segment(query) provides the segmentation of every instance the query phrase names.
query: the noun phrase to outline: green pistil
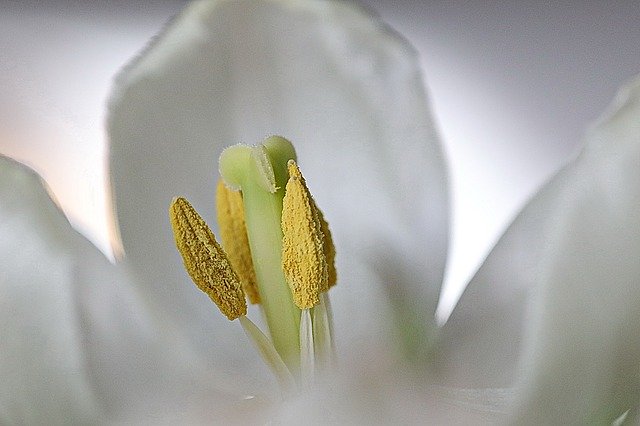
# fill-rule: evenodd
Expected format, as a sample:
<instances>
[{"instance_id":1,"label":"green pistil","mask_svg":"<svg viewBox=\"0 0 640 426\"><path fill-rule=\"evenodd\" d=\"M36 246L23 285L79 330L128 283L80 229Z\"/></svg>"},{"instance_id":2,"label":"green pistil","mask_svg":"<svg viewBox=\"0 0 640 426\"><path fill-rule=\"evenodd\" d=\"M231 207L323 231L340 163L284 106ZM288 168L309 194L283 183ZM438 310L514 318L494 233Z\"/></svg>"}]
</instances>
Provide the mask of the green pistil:
<instances>
[{"instance_id":1,"label":"green pistil","mask_svg":"<svg viewBox=\"0 0 640 426\"><path fill-rule=\"evenodd\" d=\"M288 368L295 374L299 371L300 361L299 328L300 320L300 310L294 305L290 289L285 279L282 269L282 235L281 223L283 196L288 176L286 163L291 159L296 160L295 151L291 143L283 138L274 136L267 139L262 145L251 147L244 145L236 145L225 150L220 157L220 173L227 184L242 191L247 232L263 310L265 314L272 342Z\"/></svg>"}]
</instances>

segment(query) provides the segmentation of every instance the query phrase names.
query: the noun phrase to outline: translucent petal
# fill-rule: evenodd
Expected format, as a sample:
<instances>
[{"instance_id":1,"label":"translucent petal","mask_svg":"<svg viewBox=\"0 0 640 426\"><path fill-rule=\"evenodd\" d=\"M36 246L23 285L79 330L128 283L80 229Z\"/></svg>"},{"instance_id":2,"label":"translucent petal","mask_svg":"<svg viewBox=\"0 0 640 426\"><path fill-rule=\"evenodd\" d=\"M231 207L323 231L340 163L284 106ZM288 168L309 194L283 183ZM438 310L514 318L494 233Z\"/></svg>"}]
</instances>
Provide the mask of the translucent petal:
<instances>
[{"instance_id":1,"label":"translucent petal","mask_svg":"<svg viewBox=\"0 0 640 426\"><path fill-rule=\"evenodd\" d=\"M122 237L127 256L144 282L142 290L157 310L181 328L212 362L221 351L216 343L229 329L212 310L207 300L191 289L172 243L166 210L173 196L188 196L209 223L213 223L217 157L224 146L240 142L256 144L269 134L281 134L294 142L310 188L334 232L340 282L333 292L336 323L349 324L350 330L373 338L386 315L364 315L382 308L380 283L403 288L419 305L428 319L436 306L445 260L447 229L447 193L442 154L434 134L415 51L377 19L361 9L344 2L214 1L193 3L120 75L111 101L108 125L110 137L111 171ZM227 340L228 353L238 353L234 338ZM347 339L338 345L347 349L351 342Z\"/></svg>"},{"instance_id":2,"label":"translucent petal","mask_svg":"<svg viewBox=\"0 0 640 426\"><path fill-rule=\"evenodd\" d=\"M557 205L548 212L555 222L547 240L535 294L531 319L526 328L526 344L522 363L521 394L517 418L530 424L553 423L609 424L640 400L640 272L640 123L640 79L636 79L620 92L611 110L588 135L586 148L568 174Z\"/></svg>"},{"instance_id":3,"label":"translucent petal","mask_svg":"<svg viewBox=\"0 0 640 426\"><path fill-rule=\"evenodd\" d=\"M558 201L566 181L566 171L561 171L526 205L498 242L467 287L447 322L440 330L435 365L445 385L468 388L501 387L512 386L515 378L517 362L522 349L522 336L527 316L527 307L538 272L543 249L555 219L549 212Z\"/></svg>"},{"instance_id":4,"label":"translucent petal","mask_svg":"<svg viewBox=\"0 0 640 426\"><path fill-rule=\"evenodd\" d=\"M100 420L138 422L152 420L185 423L209 421L213 418L223 421L255 421L257 413L269 407L270 401L247 397L240 391L265 385L231 371L206 369L176 336L171 324L148 316L143 298L137 298L125 265L114 266L93 246L73 229L49 197L38 177L26 168L0 156L0 295L0 340L2 344L0 355L0 421L4 424L93 424ZM249 363L246 368L257 369Z\"/></svg>"},{"instance_id":5,"label":"translucent petal","mask_svg":"<svg viewBox=\"0 0 640 426\"><path fill-rule=\"evenodd\" d=\"M295 399L284 402L273 420L278 424L294 424L302 418L307 425L339 424L366 424L385 425L390 424L423 425L492 425L499 424L505 420L507 407L512 397L508 389L450 389L430 386L427 378L401 365L395 365L379 353L375 347L352 356L338 371L325 377L318 387Z\"/></svg>"},{"instance_id":6,"label":"translucent petal","mask_svg":"<svg viewBox=\"0 0 640 426\"><path fill-rule=\"evenodd\" d=\"M75 273L76 269L76 243L81 237L73 232L62 214L51 201L37 176L23 167L0 156L0 295L0 340L2 347L0 354L0 422L4 424L62 424L67 421L82 423L94 420L99 413L87 368L87 355L83 348L82 329L77 310Z\"/></svg>"}]
</instances>

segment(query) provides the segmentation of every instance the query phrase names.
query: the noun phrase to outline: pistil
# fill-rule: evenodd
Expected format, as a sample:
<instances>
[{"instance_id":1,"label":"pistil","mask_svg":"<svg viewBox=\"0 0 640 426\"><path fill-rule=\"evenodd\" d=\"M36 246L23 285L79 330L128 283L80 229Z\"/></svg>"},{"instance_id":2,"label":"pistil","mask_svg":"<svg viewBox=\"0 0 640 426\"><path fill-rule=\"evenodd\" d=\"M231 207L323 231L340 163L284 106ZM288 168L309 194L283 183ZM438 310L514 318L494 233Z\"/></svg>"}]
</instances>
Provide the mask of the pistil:
<instances>
[{"instance_id":1,"label":"pistil","mask_svg":"<svg viewBox=\"0 0 640 426\"><path fill-rule=\"evenodd\" d=\"M288 174L286 167L289 160L297 158L293 147L287 140L277 137L271 137L262 144L254 147L238 145L225 149L220 158L220 172L222 177L229 186L242 191L247 232L256 275L261 302L273 344L288 367L295 375L299 375L300 361L299 329L300 325L300 310L293 302L292 294L286 281L282 268L282 247L283 235L281 226L282 206Z\"/></svg>"}]
</instances>

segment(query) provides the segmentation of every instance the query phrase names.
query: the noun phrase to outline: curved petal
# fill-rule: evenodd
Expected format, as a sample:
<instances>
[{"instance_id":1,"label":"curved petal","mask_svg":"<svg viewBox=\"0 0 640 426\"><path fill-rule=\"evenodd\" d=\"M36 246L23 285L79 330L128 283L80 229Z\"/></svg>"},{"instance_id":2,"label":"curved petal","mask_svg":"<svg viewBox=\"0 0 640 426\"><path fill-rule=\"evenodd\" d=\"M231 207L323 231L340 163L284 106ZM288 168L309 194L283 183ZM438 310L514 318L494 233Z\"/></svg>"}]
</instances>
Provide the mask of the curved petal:
<instances>
[{"instance_id":1,"label":"curved petal","mask_svg":"<svg viewBox=\"0 0 640 426\"><path fill-rule=\"evenodd\" d=\"M640 400L640 285L640 218L640 77L621 91L610 113L589 133L587 147L571 170L556 207L548 213L554 218L554 225L544 251L543 264L537 283L531 320L527 325L525 350L522 364L521 395L516 420L529 424L567 424L574 422L581 424L609 424Z\"/></svg>"},{"instance_id":2,"label":"curved petal","mask_svg":"<svg viewBox=\"0 0 640 426\"><path fill-rule=\"evenodd\" d=\"M284 135L296 144L301 165L313 194L331 224L337 248L340 285L334 289L335 320L371 337L378 334L384 315L369 315L384 308L378 299L383 290L374 286L397 268L405 272L403 280L390 279L389 285L408 285L414 299L420 299L427 318L435 309L444 266L447 231L447 194L443 161L430 118L415 52L376 18L345 2L245 1L214 1L193 3L120 75L111 103L109 121L111 172L124 249L145 284L143 291L168 324L178 324L202 350L221 352L218 343L229 326L188 282L172 239L166 211L173 196L186 195L212 225L217 158L224 146L240 142L255 144L271 133ZM241 335L224 341L230 353ZM210 351L208 358L214 362L222 358ZM382 259L372 271L372 256ZM401 263L393 266L390 258Z\"/></svg>"},{"instance_id":3,"label":"curved petal","mask_svg":"<svg viewBox=\"0 0 640 426\"><path fill-rule=\"evenodd\" d=\"M49 197L37 175L11 160L0 156L0 295L0 339L2 346L0 353L0 419L3 424L93 424L101 420L135 422L204 424L214 419L224 422L255 422L271 401L246 397L239 389L265 385L221 370L211 371L195 359L173 335L164 329L160 334L149 320L143 303L131 290L131 283L125 269L109 263L99 251L73 229Z\"/></svg>"},{"instance_id":4,"label":"curved petal","mask_svg":"<svg viewBox=\"0 0 640 426\"><path fill-rule=\"evenodd\" d=\"M306 425L345 424L362 424L385 425L392 424L415 425L431 424L438 425L494 425L505 421L510 395L502 390L470 390L448 389L430 386L427 378L417 372L392 363L373 346L361 353L354 354L337 374L332 375L316 389L307 394L282 404L274 419L276 424L298 424L303 417Z\"/></svg>"},{"instance_id":5,"label":"curved petal","mask_svg":"<svg viewBox=\"0 0 640 426\"><path fill-rule=\"evenodd\" d=\"M542 253L555 221L554 216L549 214L560 200L562 188L566 185L567 173L564 169L539 191L511 224L468 285L448 320L439 332L435 364L438 374L446 385L467 388L498 388L512 386L516 377L516 366L522 349L523 331L527 318L527 308L535 281L538 275Z\"/></svg>"},{"instance_id":6,"label":"curved petal","mask_svg":"<svg viewBox=\"0 0 640 426\"><path fill-rule=\"evenodd\" d=\"M592 142L581 156L573 163L557 174L532 200L523 210L503 236L468 286L448 321L440 331L436 366L442 381L451 386L470 387L498 387L513 386L516 379L526 334L525 330L534 319L535 305L530 304L537 283L548 264L543 261L544 256L548 256L549 243L558 233L558 221L569 216L571 203L577 203L575 209L588 208L587 200L578 200L579 195L570 195L571 188L579 188L585 177L575 176L588 173L575 171L593 168L594 180L603 179L598 174L596 161L606 162L591 153L596 142ZM634 149L633 130L628 124L619 124L628 139L628 150ZM627 186L631 196L637 185L633 185L633 179L629 177ZM592 195L595 199L610 197L594 191ZM597 138L601 128L591 139ZM610 159L610 167L615 166Z\"/></svg>"},{"instance_id":7,"label":"curved petal","mask_svg":"<svg viewBox=\"0 0 640 426\"><path fill-rule=\"evenodd\" d=\"M79 423L95 421L98 411L94 393L88 374L86 354L83 350L81 327L78 320L74 290L75 256L75 242L81 237L73 232L63 215L52 203L36 175L8 159L0 157L0 330L0 376L2 380L0 387L0 422L4 424L63 424L68 421Z\"/></svg>"}]
</instances>

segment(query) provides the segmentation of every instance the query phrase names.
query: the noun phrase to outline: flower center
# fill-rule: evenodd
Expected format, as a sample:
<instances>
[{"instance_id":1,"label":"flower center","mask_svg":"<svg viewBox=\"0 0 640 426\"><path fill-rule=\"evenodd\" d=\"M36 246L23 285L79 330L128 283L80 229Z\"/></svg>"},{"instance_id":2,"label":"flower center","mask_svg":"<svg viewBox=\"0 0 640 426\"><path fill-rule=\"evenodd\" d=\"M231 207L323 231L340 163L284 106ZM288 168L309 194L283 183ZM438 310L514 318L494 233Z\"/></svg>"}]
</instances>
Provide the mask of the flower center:
<instances>
[{"instance_id":1,"label":"flower center","mask_svg":"<svg viewBox=\"0 0 640 426\"><path fill-rule=\"evenodd\" d=\"M331 314L327 290L336 283L335 251L328 225L316 204L296 163L295 149L288 140L275 136L256 146L236 145L225 149L220 157L221 180L218 184L216 200L222 247L217 242L212 232L192 206L183 198L174 199L170 208L170 216L177 247L183 258L185 267L195 284L212 299L226 317L232 320L238 319L246 333L284 389L311 385L316 374L332 364L334 355ZM252 304L257 304L266 320L267 333L263 333L247 316L245 294Z\"/></svg>"}]
</instances>

